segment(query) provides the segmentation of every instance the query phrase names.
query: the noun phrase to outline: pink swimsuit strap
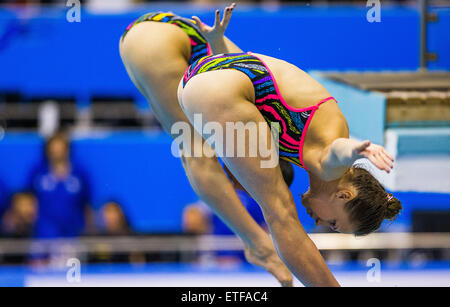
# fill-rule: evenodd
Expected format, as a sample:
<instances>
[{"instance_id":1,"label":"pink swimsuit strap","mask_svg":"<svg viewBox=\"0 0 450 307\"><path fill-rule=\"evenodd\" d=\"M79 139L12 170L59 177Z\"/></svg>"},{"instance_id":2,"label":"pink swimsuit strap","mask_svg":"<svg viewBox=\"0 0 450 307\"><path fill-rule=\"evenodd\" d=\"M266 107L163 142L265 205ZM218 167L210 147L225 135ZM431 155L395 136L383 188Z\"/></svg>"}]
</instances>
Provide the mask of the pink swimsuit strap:
<instances>
[{"instance_id":1,"label":"pink swimsuit strap","mask_svg":"<svg viewBox=\"0 0 450 307\"><path fill-rule=\"evenodd\" d=\"M329 97L328 97L320 101L316 106L318 107L322 104L330 100L335 100L337 102L334 98L335 97L331 96Z\"/></svg>"},{"instance_id":2,"label":"pink swimsuit strap","mask_svg":"<svg viewBox=\"0 0 450 307\"><path fill-rule=\"evenodd\" d=\"M322 104L328 101L333 100L337 103L337 99L336 101L333 96L328 96L330 97L325 98L315 105L314 104L312 112L310 115L302 133L302 136L300 144L299 155L300 160L301 164L306 171L309 171L307 167L305 166L303 158L303 149L306 132L308 130L311 120L313 117L315 113L320 106Z\"/></svg>"}]
</instances>

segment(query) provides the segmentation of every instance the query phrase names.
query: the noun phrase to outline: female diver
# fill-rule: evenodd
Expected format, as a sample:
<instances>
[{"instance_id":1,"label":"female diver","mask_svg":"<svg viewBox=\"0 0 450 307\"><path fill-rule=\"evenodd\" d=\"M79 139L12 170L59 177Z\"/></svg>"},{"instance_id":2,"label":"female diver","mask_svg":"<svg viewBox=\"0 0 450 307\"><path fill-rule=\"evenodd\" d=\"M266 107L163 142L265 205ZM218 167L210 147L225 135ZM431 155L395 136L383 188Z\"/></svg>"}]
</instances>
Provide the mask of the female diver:
<instances>
[{"instance_id":1,"label":"female diver","mask_svg":"<svg viewBox=\"0 0 450 307\"><path fill-rule=\"evenodd\" d=\"M214 28L203 27L203 33L199 30L197 21L181 17L171 13L150 13L141 17L129 25L120 40L120 52L122 60L129 75L134 84L150 103L153 112L165 130L175 138L178 134L171 134L171 127L177 122L189 122L179 105L177 99L177 89L179 81L190 64L202 57L211 54L211 48L220 50L233 49L237 48L230 40L223 36L234 8L234 4L225 9L224 18L220 22L220 12L216 10L216 24ZM254 221L240 201L231 182L216 157L193 157L183 154L184 147L180 144L183 165L192 187L200 198L211 207L232 230L241 238L244 243L247 260L252 263L263 267L275 276L283 286L292 286L292 275L278 256L269 235ZM201 138L192 127L192 144L187 145L191 148L206 149ZM215 41L215 37L221 38Z\"/></svg>"},{"instance_id":2,"label":"female diver","mask_svg":"<svg viewBox=\"0 0 450 307\"><path fill-rule=\"evenodd\" d=\"M262 128L257 133L268 137L258 139L260 147L267 148L277 154L277 150L268 125L275 124L279 125L278 152L280 157L305 169L309 174L310 187L302 196L302 203L318 225L326 225L336 231L364 235L377 230L384 219L394 219L401 208L400 202L385 190L379 182L366 170L353 165L357 159L367 158L378 168L389 173L393 166L394 159L383 147L367 141L360 142L349 138L349 128L337 102L323 86L302 70L282 60L259 54L245 53L235 45L226 45L226 38L215 36L210 40L214 55L201 58L191 64L181 81L178 90L179 102L188 119L193 123L195 115L200 115L204 123L218 123L224 128L230 123L255 123ZM244 157L224 154L221 159L245 189L260 205L277 250L281 258L295 276L306 285L319 286L334 286L338 285L316 247L300 223L292 194L283 180L279 167L269 168L261 167L264 158L260 155ZM229 149L235 147L235 140L227 137L213 139L211 144L214 148ZM220 34L214 31L218 24L216 15L216 25L212 28L205 25L195 18L201 33ZM247 153L256 142L250 134L244 134ZM197 132L207 139L210 135L196 125Z\"/></svg>"}]
</instances>

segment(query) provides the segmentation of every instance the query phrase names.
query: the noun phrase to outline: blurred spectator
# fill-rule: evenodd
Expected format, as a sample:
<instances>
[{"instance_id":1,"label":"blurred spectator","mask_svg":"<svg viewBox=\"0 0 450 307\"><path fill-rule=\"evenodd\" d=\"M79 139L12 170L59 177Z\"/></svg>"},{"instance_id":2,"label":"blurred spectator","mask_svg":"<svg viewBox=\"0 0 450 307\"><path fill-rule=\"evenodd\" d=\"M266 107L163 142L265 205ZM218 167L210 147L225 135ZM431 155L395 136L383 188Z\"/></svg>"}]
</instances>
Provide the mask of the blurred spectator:
<instances>
[{"instance_id":1,"label":"blurred spectator","mask_svg":"<svg viewBox=\"0 0 450 307\"><path fill-rule=\"evenodd\" d=\"M203 202L199 201L199 202L192 204L188 205L184 210L183 215L183 232L190 234L205 234L211 232L211 214L209 214L209 207L205 206Z\"/></svg>"},{"instance_id":2,"label":"blurred spectator","mask_svg":"<svg viewBox=\"0 0 450 307\"><path fill-rule=\"evenodd\" d=\"M72 237L81 235L85 227L87 214L89 213L88 201L89 191L89 186L83 172L77 166L72 164L70 160L70 144L67 136L62 133L55 133L46 143L45 148L46 160L42 165L38 166L31 177L31 189L36 196L39 204L38 218L36 223L35 236L39 238Z\"/></svg>"},{"instance_id":3,"label":"blurred spectator","mask_svg":"<svg viewBox=\"0 0 450 307\"><path fill-rule=\"evenodd\" d=\"M101 210L103 225L102 229L100 230L100 234L113 236L128 235L133 234L131 229L127 218L122 207L118 203L114 201L110 201L103 206Z\"/></svg>"},{"instance_id":4,"label":"blurred spectator","mask_svg":"<svg viewBox=\"0 0 450 307\"><path fill-rule=\"evenodd\" d=\"M128 219L121 205L115 201L109 201L102 207L100 211L102 223L98 230L99 235L114 236L121 236L132 235L133 232L129 224ZM119 262L123 263L140 264L146 262L146 257L144 253L136 252L122 252L118 253L111 251L108 245L104 244L98 244L96 247L96 251L90 255L89 262L115 263Z\"/></svg>"},{"instance_id":5,"label":"blurred spectator","mask_svg":"<svg viewBox=\"0 0 450 307\"><path fill-rule=\"evenodd\" d=\"M37 216L37 201L34 195L28 192L21 192L15 194L11 199L11 203L0 221L1 235L5 237L14 238L28 238L32 237ZM2 255L2 262L10 264L22 264L27 262L29 255L25 252L19 252L17 253Z\"/></svg>"},{"instance_id":6,"label":"blurred spectator","mask_svg":"<svg viewBox=\"0 0 450 307\"><path fill-rule=\"evenodd\" d=\"M16 193L12 198L10 208L5 213L2 219L1 224L2 234L7 237L24 238L32 237L37 215L38 208L36 198L32 193L24 192Z\"/></svg>"}]
</instances>

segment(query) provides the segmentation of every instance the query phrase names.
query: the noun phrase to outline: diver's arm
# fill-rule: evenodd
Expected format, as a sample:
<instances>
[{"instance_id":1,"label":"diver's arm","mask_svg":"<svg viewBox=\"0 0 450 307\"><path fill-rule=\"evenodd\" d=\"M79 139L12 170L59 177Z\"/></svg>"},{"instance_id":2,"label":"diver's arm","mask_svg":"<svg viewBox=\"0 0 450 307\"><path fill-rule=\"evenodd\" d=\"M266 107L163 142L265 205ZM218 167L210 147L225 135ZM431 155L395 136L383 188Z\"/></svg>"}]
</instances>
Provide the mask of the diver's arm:
<instances>
[{"instance_id":1,"label":"diver's arm","mask_svg":"<svg viewBox=\"0 0 450 307\"><path fill-rule=\"evenodd\" d=\"M374 144L367 140L362 142L353 139L345 138L337 138L320 153L316 153L320 157L315 167L313 164L312 168L315 168L315 173L324 180L329 181L337 179L343 176L350 166L351 167L356 160L362 158L368 158L376 167L389 173L393 166L394 159L382 146Z\"/></svg>"},{"instance_id":2,"label":"diver's arm","mask_svg":"<svg viewBox=\"0 0 450 307\"><path fill-rule=\"evenodd\" d=\"M214 55L215 54L219 54L236 53L243 53L244 51L242 50L235 44L229 39L224 36L213 42L210 42L211 49Z\"/></svg>"},{"instance_id":3,"label":"diver's arm","mask_svg":"<svg viewBox=\"0 0 450 307\"><path fill-rule=\"evenodd\" d=\"M205 24L196 16L192 17L196 22L200 31L205 37L210 45L213 54L240 53L244 52L240 48L224 35L226 29L231 18L232 11L235 7L235 2L230 6L226 7L224 11L224 15L222 21L220 19L220 11L216 9L215 16L215 23L213 27L211 27Z\"/></svg>"}]
</instances>

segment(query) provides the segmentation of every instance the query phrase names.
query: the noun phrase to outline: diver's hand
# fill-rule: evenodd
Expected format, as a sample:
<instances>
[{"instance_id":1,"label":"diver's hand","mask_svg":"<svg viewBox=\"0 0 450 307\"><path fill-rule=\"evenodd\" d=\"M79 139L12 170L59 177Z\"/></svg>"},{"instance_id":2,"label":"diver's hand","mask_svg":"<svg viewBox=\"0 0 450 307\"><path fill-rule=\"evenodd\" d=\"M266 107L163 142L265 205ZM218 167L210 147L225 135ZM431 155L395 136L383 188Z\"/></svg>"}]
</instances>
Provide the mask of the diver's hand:
<instances>
[{"instance_id":1,"label":"diver's hand","mask_svg":"<svg viewBox=\"0 0 450 307\"><path fill-rule=\"evenodd\" d=\"M209 42L214 42L218 40L223 39L225 31L228 25L231 18L232 12L236 5L235 3L225 8L223 18L220 22L220 11L216 9L215 16L215 23L213 27L211 27L205 24L196 16L191 16L197 23L198 28L205 37Z\"/></svg>"},{"instance_id":2,"label":"diver's hand","mask_svg":"<svg viewBox=\"0 0 450 307\"><path fill-rule=\"evenodd\" d=\"M380 145L373 144L368 140L365 141L358 144L354 147L353 151L357 159L358 158L366 158L370 160L376 167L389 173L393 167L394 158Z\"/></svg>"},{"instance_id":3,"label":"diver's hand","mask_svg":"<svg viewBox=\"0 0 450 307\"><path fill-rule=\"evenodd\" d=\"M264 247L261 246L256 248L252 248L246 245L245 248L245 254L247 261L255 265L262 267L270 273L280 282L281 286L286 287L293 287L293 278L291 273L284 263L281 260L273 247L273 244L270 242Z\"/></svg>"}]
</instances>

